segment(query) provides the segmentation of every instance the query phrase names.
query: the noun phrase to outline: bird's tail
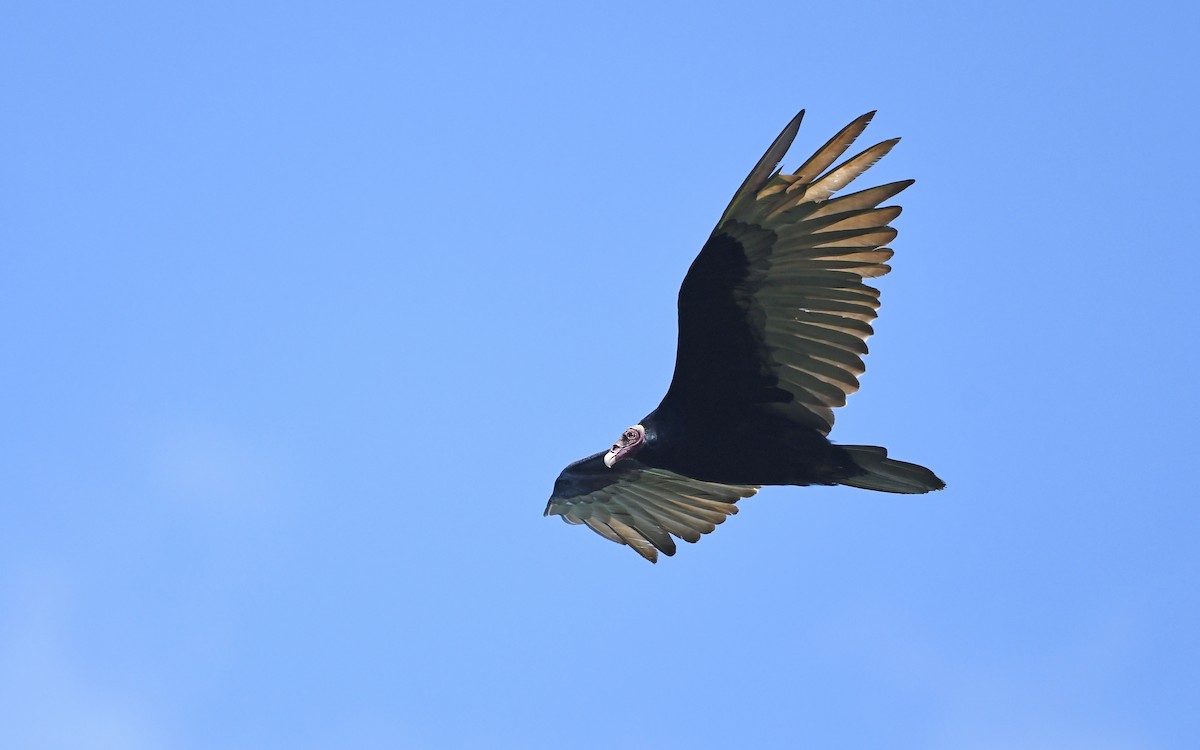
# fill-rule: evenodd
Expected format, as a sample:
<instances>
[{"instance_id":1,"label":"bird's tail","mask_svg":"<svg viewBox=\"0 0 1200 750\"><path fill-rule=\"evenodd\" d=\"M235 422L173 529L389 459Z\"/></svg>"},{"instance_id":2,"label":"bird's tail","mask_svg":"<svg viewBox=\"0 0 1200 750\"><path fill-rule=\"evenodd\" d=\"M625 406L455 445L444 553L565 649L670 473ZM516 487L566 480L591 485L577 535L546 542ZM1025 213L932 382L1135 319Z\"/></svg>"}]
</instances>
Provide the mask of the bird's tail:
<instances>
[{"instance_id":1,"label":"bird's tail","mask_svg":"<svg viewBox=\"0 0 1200 750\"><path fill-rule=\"evenodd\" d=\"M947 485L931 471L923 466L887 458L887 449L875 446L845 445L839 447L849 453L855 464L861 469L863 473L839 481L840 484L866 489L886 492L910 494L920 494L942 489Z\"/></svg>"}]
</instances>

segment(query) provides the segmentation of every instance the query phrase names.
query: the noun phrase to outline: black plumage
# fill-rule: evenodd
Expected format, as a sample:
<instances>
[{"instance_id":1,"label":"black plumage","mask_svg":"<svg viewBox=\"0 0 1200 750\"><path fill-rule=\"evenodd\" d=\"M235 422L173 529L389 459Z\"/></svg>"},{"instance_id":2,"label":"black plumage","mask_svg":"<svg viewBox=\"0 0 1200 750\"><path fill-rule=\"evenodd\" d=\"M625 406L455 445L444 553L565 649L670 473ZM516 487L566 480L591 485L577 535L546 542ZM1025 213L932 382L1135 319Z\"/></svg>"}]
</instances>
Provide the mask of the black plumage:
<instances>
[{"instance_id":1,"label":"black plumage","mask_svg":"<svg viewBox=\"0 0 1200 750\"><path fill-rule=\"evenodd\" d=\"M834 412L857 387L880 294L862 280L887 274L892 251L884 246L897 235L889 225L902 209L878 206L907 187L912 181L895 182L835 198L831 197L888 152L898 139L882 142L830 169L867 125L874 113L862 116L843 129L791 175L776 169L798 131L803 111L783 130L741 186L685 277L679 293L679 332L675 372L660 406L627 431L611 449L569 465L560 475L544 514L587 526L613 541L631 546L650 562L677 549L672 536L693 542L736 511L735 503L765 485L841 484L886 492L921 493L943 488L945 484L926 468L888 458L885 449L872 446L840 446L828 441Z\"/></svg>"}]
</instances>

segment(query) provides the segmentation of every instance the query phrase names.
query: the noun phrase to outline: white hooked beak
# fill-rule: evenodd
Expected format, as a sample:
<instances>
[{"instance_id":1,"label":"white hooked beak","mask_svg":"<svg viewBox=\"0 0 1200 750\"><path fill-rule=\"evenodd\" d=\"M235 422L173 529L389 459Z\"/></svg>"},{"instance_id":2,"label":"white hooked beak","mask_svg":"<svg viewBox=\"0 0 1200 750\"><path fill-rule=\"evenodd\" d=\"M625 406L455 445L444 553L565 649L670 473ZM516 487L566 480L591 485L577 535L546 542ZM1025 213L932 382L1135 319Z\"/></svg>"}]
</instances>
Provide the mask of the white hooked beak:
<instances>
[{"instance_id":1,"label":"white hooked beak","mask_svg":"<svg viewBox=\"0 0 1200 750\"><path fill-rule=\"evenodd\" d=\"M645 440L645 428L640 424L629 427L606 454L604 460L606 467L611 468L620 460L631 456L641 447Z\"/></svg>"}]
</instances>

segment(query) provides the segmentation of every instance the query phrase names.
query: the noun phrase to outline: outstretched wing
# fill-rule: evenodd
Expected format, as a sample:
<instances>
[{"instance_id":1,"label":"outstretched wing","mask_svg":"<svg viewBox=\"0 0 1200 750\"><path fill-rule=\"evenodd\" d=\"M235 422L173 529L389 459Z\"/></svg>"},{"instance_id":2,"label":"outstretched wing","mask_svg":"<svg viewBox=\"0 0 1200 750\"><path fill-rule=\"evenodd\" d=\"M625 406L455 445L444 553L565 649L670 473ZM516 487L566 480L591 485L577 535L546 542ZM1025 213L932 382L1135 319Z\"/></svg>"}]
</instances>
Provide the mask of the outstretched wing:
<instances>
[{"instance_id":1,"label":"outstretched wing","mask_svg":"<svg viewBox=\"0 0 1200 750\"><path fill-rule=\"evenodd\" d=\"M859 388L857 377L866 370L862 359L879 305L879 292L862 281L887 274L892 251L884 246L897 235L888 224L901 213L900 207L877 207L913 183L908 179L837 197L831 197L885 155L900 139L886 140L831 168L868 124L874 112L864 115L845 127L792 174L782 174L776 169L798 131L802 110L773 143L739 189L686 276L679 295L679 336L675 374L664 402L685 410L709 409L718 404L724 409L772 408L827 435L834 423L833 409Z\"/></svg>"},{"instance_id":2,"label":"outstretched wing","mask_svg":"<svg viewBox=\"0 0 1200 750\"><path fill-rule=\"evenodd\" d=\"M696 480L664 470L645 466L632 459L621 460L610 469L603 465L603 452L568 465L559 476L544 515L559 515L569 524L584 524L602 536L620 544L627 544L651 563L656 562L659 550L668 556L675 555L676 545L672 536L694 543L738 510L734 503L757 492L757 486L727 485Z\"/></svg>"}]
</instances>

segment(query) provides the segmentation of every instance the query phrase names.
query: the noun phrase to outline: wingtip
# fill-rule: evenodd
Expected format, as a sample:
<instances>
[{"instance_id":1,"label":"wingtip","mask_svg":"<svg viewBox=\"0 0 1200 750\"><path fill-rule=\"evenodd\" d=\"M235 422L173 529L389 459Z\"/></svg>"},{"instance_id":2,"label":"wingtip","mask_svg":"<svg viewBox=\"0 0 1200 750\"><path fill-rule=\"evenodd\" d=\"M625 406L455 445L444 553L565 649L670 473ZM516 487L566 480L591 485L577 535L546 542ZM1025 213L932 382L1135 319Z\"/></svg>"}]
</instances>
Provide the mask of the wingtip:
<instances>
[{"instance_id":1,"label":"wingtip","mask_svg":"<svg viewBox=\"0 0 1200 750\"><path fill-rule=\"evenodd\" d=\"M771 148L767 152L768 155L782 142L786 141L786 146L779 152L776 161L776 165L780 161L797 135L806 111L802 109L792 118L772 144Z\"/></svg>"},{"instance_id":2,"label":"wingtip","mask_svg":"<svg viewBox=\"0 0 1200 750\"><path fill-rule=\"evenodd\" d=\"M779 166L798 133L805 112L802 108L791 120L774 140L737 190L717 224L721 226L737 205L749 196L754 196L778 171Z\"/></svg>"}]
</instances>

